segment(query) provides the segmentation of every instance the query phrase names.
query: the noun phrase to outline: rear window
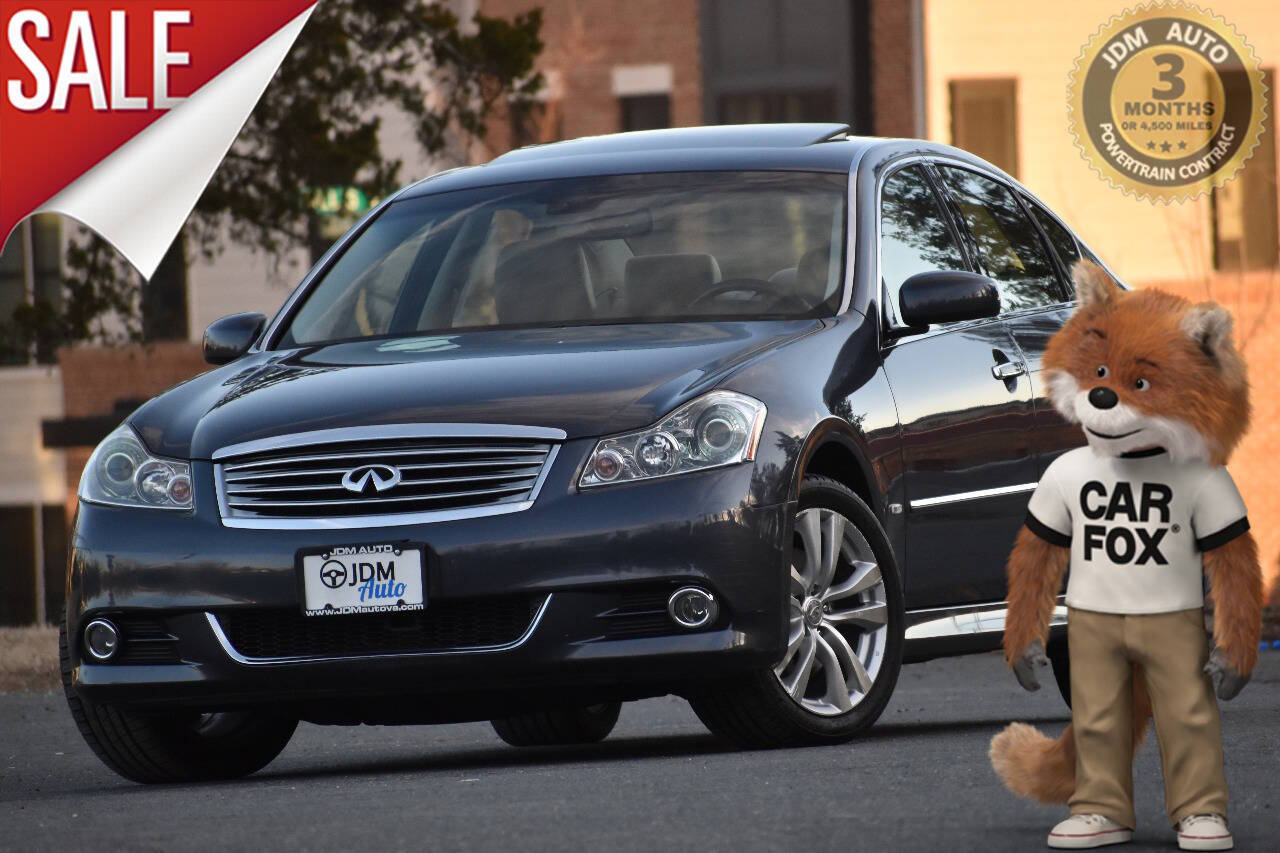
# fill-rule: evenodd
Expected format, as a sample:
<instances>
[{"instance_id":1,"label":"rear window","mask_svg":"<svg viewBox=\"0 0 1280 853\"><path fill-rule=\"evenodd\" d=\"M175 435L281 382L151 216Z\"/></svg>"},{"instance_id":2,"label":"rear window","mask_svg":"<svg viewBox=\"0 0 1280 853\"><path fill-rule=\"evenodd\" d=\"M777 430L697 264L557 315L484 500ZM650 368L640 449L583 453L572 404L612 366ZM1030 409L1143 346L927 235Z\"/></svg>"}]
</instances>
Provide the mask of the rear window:
<instances>
[{"instance_id":1,"label":"rear window","mask_svg":"<svg viewBox=\"0 0 1280 853\"><path fill-rule=\"evenodd\" d=\"M459 329L822 316L834 313L840 301L845 249L847 175L799 172L701 172L554 180L429 195L391 203L348 248L306 296L280 343L285 346Z\"/></svg>"}]
</instances>

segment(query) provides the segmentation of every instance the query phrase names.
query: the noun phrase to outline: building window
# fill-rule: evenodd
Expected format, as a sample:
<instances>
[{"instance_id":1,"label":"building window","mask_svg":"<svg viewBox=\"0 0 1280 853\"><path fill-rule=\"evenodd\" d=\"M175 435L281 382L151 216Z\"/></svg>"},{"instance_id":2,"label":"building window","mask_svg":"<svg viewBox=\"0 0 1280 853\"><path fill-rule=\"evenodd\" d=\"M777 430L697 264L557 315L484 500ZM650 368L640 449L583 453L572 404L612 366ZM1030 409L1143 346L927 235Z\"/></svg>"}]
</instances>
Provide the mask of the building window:
<instances>
[{"instance_id":1,"label":"building window","mask_svg":"<svg viewBox=\"0 0 1280 853\"><path fill-rule=\"evenodd\" d=\"M1018 176L1017 131L1017 87L1015 78L952 80L950 86L952 144L985 159L1014 177Z\"/></svg>"},{"instance_id":2,"label":"building window","mask_svg":"<svg viewBox=\"0 0 1280 853\"><path fill-rule=\"evenodd\" d=\"M836 113L836 93L830 90L814 90L810 91L792 91L741 93L728 94L720 96L717 107L718 121L725 124L742 124L788 122L831 122L840 120Z\"/></svg>"},{"instance_id":3,"label":"building window","mask_svg":"<svg viewBox=\"0 0 1280 853\"><path fill-rule=\"evenodd\" d=\"M868 133L871 127L870 21L872 5L868 0L700 0L701 61L704 123L717 124L768 122L826 122L851 123L857 132ZM910 56L911 44L894 45Z\"/></svg>"},{"instance_id":4,"label":"building window","mask_svg":"<svg viewBox=\"0 0 1280 853\"><path fill-rule=\"evenodd\" d=\"M61 220L58 214L37 214L21 224L13 231L0 256L0 330L9 324L20 305L30 305L33 301L55 311L60 309L63 300L61 264L62 252ZM0 341L0 363L25 363L31 359L32 353L11 345L13 341ZM38 362L53 362L56 356L52 348L41 345L35 355Z\"/></svg>"},{"instance_id":5,"label":"building window","mask_svg":"<svg viewBox=\"0 0 1280 853\"><path fill-rule=\"evenodd\" d=\"M630 131L667 128L671 126L670 109L670 97L665 94L621 97L619 100L621 112L620 128L624 131Z\"/></svg>"},{"instance_id":6,"label":"building window","mask_svg":"<svg viewBox=\"0 0 1280 853\"><path fill-rule=\"evenodd\" d=\"M611 70L612 93L619 101L619 130L630 131L667 128L672 126L671 107L671 94L674 82L673 67L667 63L614 66Z\"/></svg>"},{"instance_id":7,"label":"building window","mask_svg":"<svg viewBox=\"0 0 1280 853\"><path fill-rule=\"evenodd\" d=\"M1277 208L1277 157L1274 121L1267 121L1257 147L1240 172L1223 187L1214 189L1212 195L1212 215L1215 269L1222 271L1238 271L1277 268L1280 252L1280 227ZM1272 69L1263 69L1267 91L1274 92L1274 75Z\"/></svg>"}]
</instances>

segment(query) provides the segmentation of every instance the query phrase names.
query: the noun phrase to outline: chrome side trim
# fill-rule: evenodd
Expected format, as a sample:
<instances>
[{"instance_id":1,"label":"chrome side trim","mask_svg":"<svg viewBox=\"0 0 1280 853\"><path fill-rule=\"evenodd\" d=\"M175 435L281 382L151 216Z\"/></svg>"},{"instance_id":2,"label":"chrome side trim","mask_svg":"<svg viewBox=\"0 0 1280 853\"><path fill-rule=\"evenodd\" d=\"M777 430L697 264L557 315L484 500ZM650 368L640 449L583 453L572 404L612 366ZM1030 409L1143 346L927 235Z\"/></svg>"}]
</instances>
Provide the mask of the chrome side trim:
<instances>
[{"instance_id":1,"label":"chrome side trim","mask_svg":"<svg viewBox=\"0 0 1280 853\"><path fill-rule=\"evenodd\" d=\"M568 436L562 429L496 424L434 424L390 424L315 430L249 441L226 446L214 451L211 458L216 461L230 457L293 447L350 441L417 438L520 438L562 441Z\"/></svg>"},{"instance_id":2,"label":"chrome side trim","mask_svg":"<svg viewBox=\"0 0 1280 853\"><path fill-rule=\"evenodd\" d=\"M230 528L284 530L330 530L396 526L434 523L500 515L523 511L533 506L555 462L560 446L555 444L547 454L541 471L526 501L469 508L353 516L276 518L249 518L231 516L222 475L215 465L215 484L222 526Z\"/></svg>"},{"instance_id":3,"label":"chrome side trim","mask_svg":"<svg viewBox=\"0 0 1280 853\"><path fill-rule=\"evenodd\" d=\"M250 658L240 654L232 645L214 614L210 612L204 613L215 637L226 654L233 660L243 665L258 666L280 664L341 662L404 657L419 657L464 654L491 653L511 650L522 646L532 635L540 623L550 604L553 594L548 594L524 633L514 641L502 645L490 646L461 647L443 650L400 652L369 655L320 657L304 656L261 658ZM323 618L343 618L339 616Z\"/></svg>"},{"instance_id":4,"label":"chrome side trim","mask_svg":"<svg viewBox=\"0 0 1280 853\"><path fill-rule=\"evenodd\" d=\"M906 614L907 626L904 639L910 641L990 633L1003 633L1008 612L1002 602L997 604L975 605L947 608L939 608L911 611ZM1053 611L1050 623L1051 628L1067 625L1067 607L1058 604Z\"/></svg>"},{"instance_id":5,"label":"chrome side trim","mask_svg":"<svg viewBox=\"0 0 1280 853\"><path fill-rule=\"evenodd\" d=\"M1027 483L993 488L918 499L910 501L910 508L914 510L934 506L1012 494L1034 491L1039 483Z\"/></svg>"}]
</instances>

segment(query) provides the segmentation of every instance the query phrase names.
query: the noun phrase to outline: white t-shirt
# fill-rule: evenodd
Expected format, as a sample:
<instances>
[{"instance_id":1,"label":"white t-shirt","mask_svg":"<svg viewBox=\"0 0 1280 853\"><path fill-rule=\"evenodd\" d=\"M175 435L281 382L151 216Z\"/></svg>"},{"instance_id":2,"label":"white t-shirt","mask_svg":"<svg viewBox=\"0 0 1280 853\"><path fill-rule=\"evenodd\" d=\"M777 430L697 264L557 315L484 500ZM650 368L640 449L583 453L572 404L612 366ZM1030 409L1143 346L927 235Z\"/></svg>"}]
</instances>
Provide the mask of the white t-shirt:
<instances>
[{"instance_id":1,"label":"white t-shirt","mask_svg":"<svg viewBox=\"0 0 1280 853\"><path fill-rule=\"evenodd\" d=\"M1202 552L1221 546L1249 530L1246 508L1226 468L1198 462L1174 465L1165 451L1145 451L1123 457L1104 457L1084 446L1064 454L1050 464L1030 500L1026 524L1031 531L1051 543L1072 549L1066 597L1067 606L1097 612L1133 614L1161 613L1202 607L1204 602Z\"/></svg>"}]
</instances>

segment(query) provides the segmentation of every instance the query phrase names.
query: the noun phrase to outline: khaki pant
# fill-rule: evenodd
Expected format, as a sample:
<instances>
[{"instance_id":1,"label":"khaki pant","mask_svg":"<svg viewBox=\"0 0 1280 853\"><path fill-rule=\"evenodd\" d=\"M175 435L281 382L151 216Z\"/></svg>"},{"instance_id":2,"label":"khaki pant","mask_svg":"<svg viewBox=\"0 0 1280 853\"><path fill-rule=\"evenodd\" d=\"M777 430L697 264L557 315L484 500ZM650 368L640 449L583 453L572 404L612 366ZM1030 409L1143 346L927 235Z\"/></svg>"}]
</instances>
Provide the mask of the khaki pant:
<instances>
[{"instance_id":1,"label":"khaki pant","mask_svg":"<svg viewBox=\"0 0 1280 853\"><path fill-rule=\"evenodd\" d=\"M1146 615L1119 615L1072 609L1069 613L1069 643L1073 724L1077 752L1075 789L1070 801L1071 814L1099 813L1130 828L1134 827L1132 768L1133 755L1132 692L1133 664L1139 665L1151 700L1164 776L1167 815L1173 824L1194 813L1226 814L1228 798L1223 766L1220 718L1211 682L1202 669L1208 658L1208 642L1201 609Z\"/></svg>"}]
</instances>

